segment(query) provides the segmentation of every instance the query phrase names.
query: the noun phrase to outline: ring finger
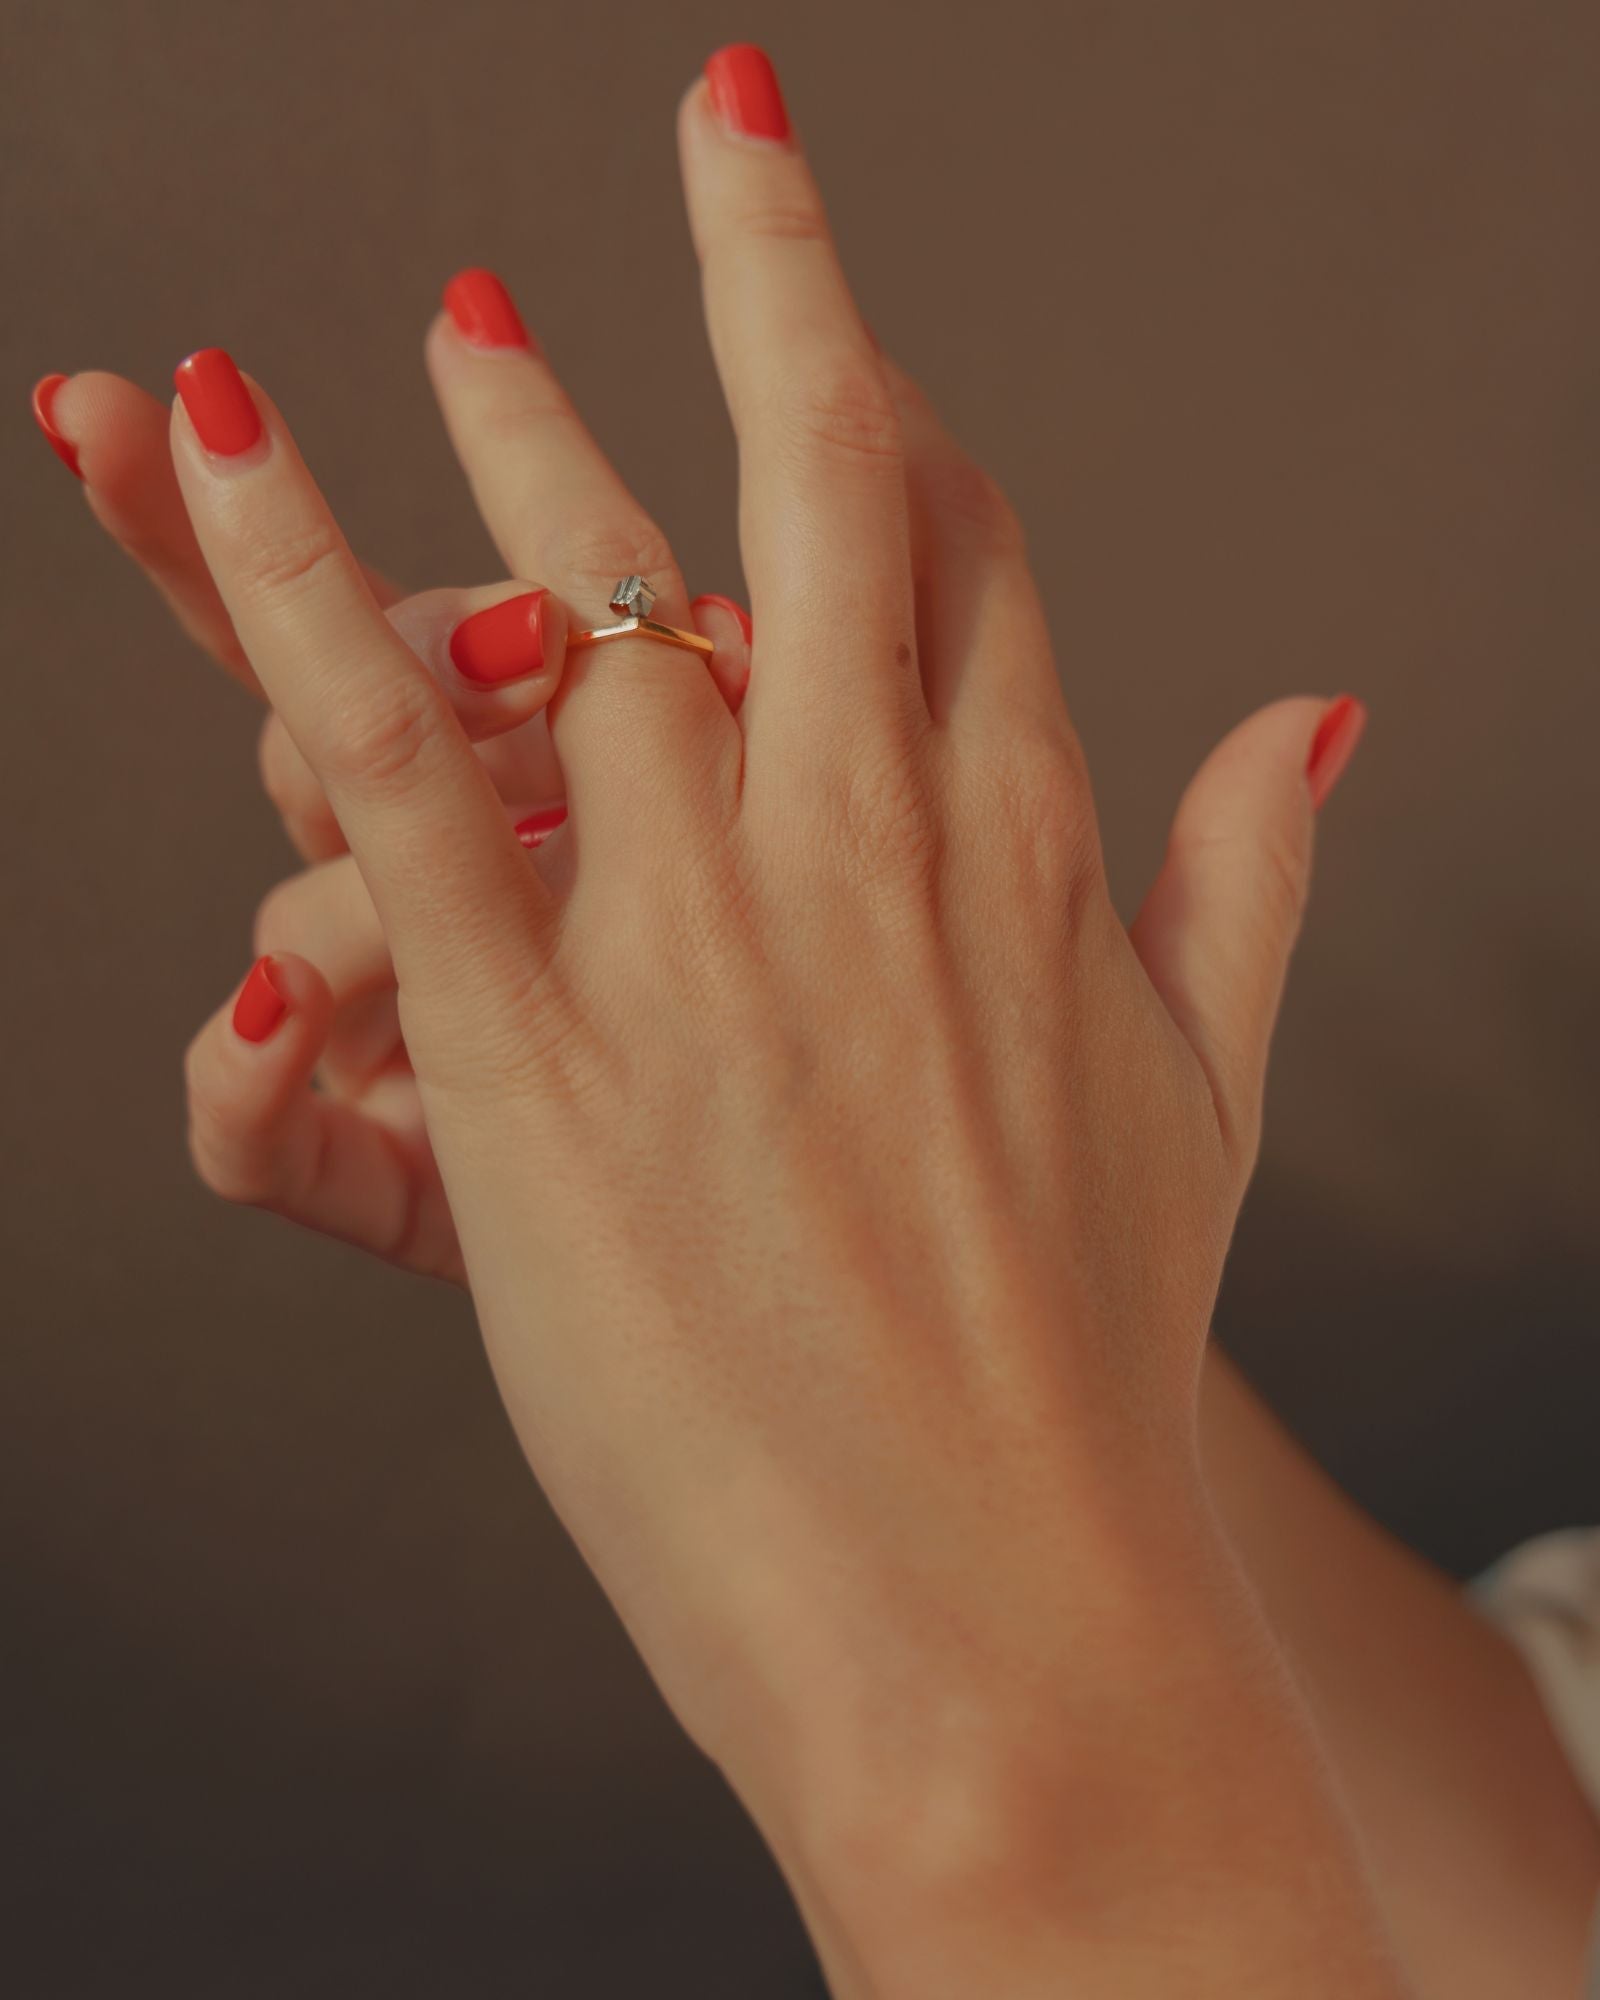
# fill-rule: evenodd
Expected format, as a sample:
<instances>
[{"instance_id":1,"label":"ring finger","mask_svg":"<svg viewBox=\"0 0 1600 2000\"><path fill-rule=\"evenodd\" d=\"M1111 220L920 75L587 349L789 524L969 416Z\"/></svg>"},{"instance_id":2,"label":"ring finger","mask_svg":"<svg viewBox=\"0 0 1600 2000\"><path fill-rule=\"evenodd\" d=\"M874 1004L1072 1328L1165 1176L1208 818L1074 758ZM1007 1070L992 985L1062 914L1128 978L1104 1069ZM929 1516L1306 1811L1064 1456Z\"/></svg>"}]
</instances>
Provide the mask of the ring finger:
<instances>
[{"instance_id":1,"label":"ring finger","mask_svg":"<svg viewBox=\"0 0 1600 2000\"><path fill-rule=\"evenodd\" d=\"M594 442L545 358L531 341L502 282L487 271L468 271L453 279L427 341L427 361L446 424L486 525L514 574L536 573L564 598L579 625L612 623L607 607L619 577L642 575L657 593L653 616L667 625L689 629L692 613L681 576L665 538ZM736 765L738 736L726 703L699 658L647 640L625 639L573 655L551 720L574 820L586 850L611 849L607 870L639 852L635 834L640 806L687 830Z\"/></svg>"}]
</instances>

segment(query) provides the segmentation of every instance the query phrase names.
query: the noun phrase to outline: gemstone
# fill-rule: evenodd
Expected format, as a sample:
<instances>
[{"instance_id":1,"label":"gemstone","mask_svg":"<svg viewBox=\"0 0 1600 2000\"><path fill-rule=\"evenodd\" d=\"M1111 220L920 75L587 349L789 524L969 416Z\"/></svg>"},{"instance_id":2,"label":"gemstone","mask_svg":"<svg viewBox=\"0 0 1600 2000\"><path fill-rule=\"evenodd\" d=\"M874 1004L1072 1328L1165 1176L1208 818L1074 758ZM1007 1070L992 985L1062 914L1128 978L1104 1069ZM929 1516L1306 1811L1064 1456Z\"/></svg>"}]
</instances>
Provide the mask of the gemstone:
<instances>
[{"instance_id":1,"label":"gemstone","mask_svg":"<svg viewBox=\"0 0 1600 2000\"><path fill-rule=\"evenodd\" d=\"M620 616L648 619L657 594L644 579L637 575L629 575L618 583L610 599L610 608Z\"/></svg>"}]
</instances>

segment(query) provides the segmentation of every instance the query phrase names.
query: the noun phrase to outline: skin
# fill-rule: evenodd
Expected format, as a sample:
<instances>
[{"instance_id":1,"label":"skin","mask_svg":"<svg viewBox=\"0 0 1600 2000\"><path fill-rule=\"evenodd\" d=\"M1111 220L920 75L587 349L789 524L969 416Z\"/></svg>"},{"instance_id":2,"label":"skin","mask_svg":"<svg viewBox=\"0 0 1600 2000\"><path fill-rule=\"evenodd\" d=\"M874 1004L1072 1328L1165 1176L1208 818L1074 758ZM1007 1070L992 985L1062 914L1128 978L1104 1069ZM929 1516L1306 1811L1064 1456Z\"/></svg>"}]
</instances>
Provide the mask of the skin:
<instances>
[{"instance_id":1,"label":"skin","mask_svg":"<svg viewBox=\"0 0 1600 2000\"><path fill-rule=\"evenodd\" d=\"M1122 1991L1401 1991L1303 1707L1234 1558L1238 1544L1336 1752L1388 1920L1423 1991L1492 1991L1483 1968L1573 1980L1595 1835L1510 1654L1337 1503L1299 1508L1292 1550L1272 1528L1308 1474L1236 1384L1200 1358L1217 1272L1257 1143L1264 1056L1311 863L1305 754L1325 704L1283 702L1237 730L1199 773L1131 940L1108 909L1085 778L1006 507L863 336L797 154L733 140L692 93L683 113L685 168L715 347L741 442L743 543L763 644L749 702L732 716L751 663L729 619L710 676L671 675L637 642L575 660L552 707L574 823L530 864L508 841L506 799L534 764L493 764L420 626L381 616L269 405L267 446L238 463L209 460L178 412L169 455L130 447L132 501L97 466L119 432L69 385L58 400L103 520L153 571L195 634L277 702L262 761L302 852L329 856L262 912L291 1008L269 1043L242 1044L220 1012L190 1055L196 1157L212 1184L442 1276L469 1274L508 1404L531 1457L693 1736L727 1769L787 1869L839 1992L1046 1991L1073 1977ZM441 318L427 352L448 425L510 572L550 582L587 619L617 573L638 567L664 586L657 616L690 622L669 552L581 431L542 360L470 351ZM1392 1676L1351 1676L1303 1553L1347 1546L1410 1634ZM1450 1819L1463 1883L1495 1883L1490 1857L1527 1857L1481 1905L1444 1894L1412 1857ZM1383 1733L1441 1670L1472 1687L1459 1729ZM540 756L542 689L508 702L496 757ZM670 855L639 851L640 802L685 831ZM905 1105L945 1107L908 1155ZM279 545L325 558L299 578L267 560ZM821 620L844 578L856 631ZM1468 1779L1438 1812L1427 1787L1448 1770Z\"/></svg>"}]
</instances>

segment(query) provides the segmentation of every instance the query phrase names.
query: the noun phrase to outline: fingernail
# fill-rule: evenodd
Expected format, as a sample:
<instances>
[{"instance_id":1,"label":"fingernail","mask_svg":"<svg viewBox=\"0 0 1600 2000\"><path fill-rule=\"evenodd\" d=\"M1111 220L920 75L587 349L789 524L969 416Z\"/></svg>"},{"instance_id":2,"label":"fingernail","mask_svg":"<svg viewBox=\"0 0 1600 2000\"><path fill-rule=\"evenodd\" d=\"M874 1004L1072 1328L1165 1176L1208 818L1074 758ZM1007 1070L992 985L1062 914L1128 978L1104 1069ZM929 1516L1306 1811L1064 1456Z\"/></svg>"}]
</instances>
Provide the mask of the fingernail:
<instances>
[{"instance_id":1,"label":"fingernail","mask_svg":"<svg viewBox=\"0 0 1600 2000\"><path fill-rule=\"evenodd\" d=\"M287 998L274 982L277 968L269 955L257 960L242 987L235 1004L232 1019L233 1030L244 1040L259 1044L268 1038L288 1010Z\"/></svg>"},{"instance_id":2,"label":"fingernail","mask_svg":"<svg viewBox=\"0 0 1600 2000\"><path fill-rule=\"evenodd\" d=\"M542 669L545 659L544 613L548 592L540 590L515 596L469 616L454 628L449 641L450 658L460 675L475 686L493 688L534 675Z\"/></svg>"},{"instance_id":3,"label":"fingernail","mask_svg":"<svg viewBox=\"0 0 1600 2000\"><path fill-rule=\"evenodd\" d=\"M729 129L741 136L776 141L786 140L790 133L790 121L772 63L763 50L751 45L734 45L718 50L707 62L705 72L715 113Z\"/></svg>"},{"instance_id":4,"label":"fingernail","mask_svg":"<svg viewBox=\"0 0 1600 2000\"><path fill-rule=\"evenodd\" d=\"M568 806L564 803L543 808L529 815L515 825L516 836L525 848L536 849L558 828L568 819Z\"/></svg>"},{"instance_id":5,"label":"fingernail","mask_svg":"<svg viewBox=\"0 0 1600 2000\"><path fill-rule=\"evenodd\" d=\"M507 288L497 275L487 269L471 268L456 274L444 287L443 302L461 336L473 346L486 349L531 347L529 335Z\"/></svg>"},{"instance_id":6,"label":"fingernail","mask_svg":"<svg viewBox=\"0 0 1600 2000\"><path fill-rule=\"evenodd\" d=\"M60 433L53 419L53 409L57 393L69 378L64 374L56 373L42 378L32 392L32 406L36 421L55 453L80 480L83 476L76 447Z\"/></svg>"},{"instance_id":7,"label":"fingernail","mask_svg":"<svg viewBox=\"0 0 1600 2000\"><path fill-rule=\"evenodd\" d=\"M1342 776L1363 734L1368 716L1367 708L1354 696L1346 694L1333 701L1323 715L1312 742L1306 767L1307 779L1314 808L1320 809Z\"/></svg>"},{"instance_id":8,"label":"fingernail","mask_svg":"<svg viewBox=\"0 0 1600 2000\"><path fill-rule=\"evenodd\" d=\"M242 454L264 434L260 415L232 358L220 348L207 348L191 354L176 368L174 381L199 440L208 452L227 457Z\"/></svg>"},{"instance_id":9,"label":"fingernail","mask_svg":"<svg viewBox=\"0 0 1600 2000\"><path fill-rule=\"evenodd\" d=\"M736 601L724 595L708 593L696 597L691 604L691 617L704 606L715 606L732 615L739 625L744 640L747 646L753 642L753 624L750 614Z\"/></svg>"}]
</instances>

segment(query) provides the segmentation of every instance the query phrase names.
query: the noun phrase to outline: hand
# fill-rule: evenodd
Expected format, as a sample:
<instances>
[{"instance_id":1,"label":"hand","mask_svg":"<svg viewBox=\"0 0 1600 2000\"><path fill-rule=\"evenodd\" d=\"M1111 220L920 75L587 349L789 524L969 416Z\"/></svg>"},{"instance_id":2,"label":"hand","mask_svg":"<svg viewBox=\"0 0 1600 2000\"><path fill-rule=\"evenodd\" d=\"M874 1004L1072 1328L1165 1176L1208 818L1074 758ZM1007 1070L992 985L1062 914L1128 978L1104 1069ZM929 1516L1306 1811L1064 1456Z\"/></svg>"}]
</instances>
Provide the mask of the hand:
<instances>
[{"instance_id":1,"label":"hand","mask_svg":"<svg viewBox=\"0 0 1600 2000\"><path fill-rule=\"evenodd\" d=\"M178 488L168 439L169 409L132 382L101 370L44 378L34 393L35 415L57 454L83 482L95 518L166 600L180 628L204 652L259 699L263 695L199 549ZM465 680L450 660L451 619L518 590L426 593L409 599L380 571L362 566L373 596L438 675L529 845L540 844L564 819L561 778L541 712L559 675L562 633L556 626L543 633L542 661L536 666L501 655L494 663L501 678L491 692ZM259 761L263 783L298 854L318 862L346 851L344 839L320 786L275 713L269 709L260 732ZM728 597L705 594L691 606L695 628L714 642L711 674L736 709L748 678L750 629L747 615ZM448 293L465 318L485 273L464 273Z\"/></svg>"},{"instance_id":2,"label":"hand","mask_svg":"<svg viewBox=\"0 0 1600 2000\"><path fill-rule=\"evenodd\" d=\"M743 550L763 639L740 717L698 666L633 640L576 659L552 708L575 834L565 885L531 870L440 689L388 627L265 397L221 380L229 425L193 386L172 443L188 511L243 646L339 817L394 954L405 1031L489 1347L523 1443L685 1722L752 1803L844 1979L869 1983L881 1941L837 1852L923 1886L953 1849L978 1910L938 1902L906 1991L971 1990L971 1970L944 1952L952 1921L1001 1938L1026 1973L1166 1967L1220 1941L1305 1991L1385 1991L1353 1866L1231 1593L1194 1472L1194 1387L1210 1304L1255 1145L1264 1052L1298 907L1280 859L1310 840L1309 761L1326 705L1284 703L1249 725L1191 792L1133 949L1109 907L1086 784L1014 524L915 398L895 396L843 287L811 185L772 108L723 73L720 117L702 88L686 101L681 136L713 341L741 444ZM431 358L490 521L564 523L536 572L586 617L622 569L651 574L669 623L688 615L669 551L620 495L531 351L485 355L439 326ZM1140 1931L1125 1947L1086 1935L1110 1869L1093 1804L1108 1729L1141 1768ZM1202 1730L1175 1740L1149 1671L1175 1621L1188 1680L1167 1686L1179 1718L1269 1722L1269 1794ZM1196 1835L1214 1865L1219 1835L1249 1884L1248 1943L1194 1860ZM1148 1801L1180 1775L1176 1815Z\"/></svg>"},{"instance_id":3,"label":"hand","mask_svg":"<svg viewBox=\"0 0 1600 2000\"><path fill-rule=\"evenodd\" d=\"M367 891L352 864L323 790L274 711L268 711L259 739L262 777L293 845L315 865L279 885L262 902L253 927L259 962L247 982L242 1010L232 997L199 1031L186 1057L192 1150L203 1179L225 1197L258 1205L423 1274L462 1281L459 1250L426 1133L398 1018L392 964ZM566 819L562 782L542 716L564 660L565 614L545 592L535 626L475 614L530 595L529 586L511 583L470 591L439 590L404 599L381 573L364 567L366 581L395 628L439 681L508 807L518 838L532 851L554 835ZM262 693L201 554L179 492L169 443L170 411L120 376L94 372L58 379L37 404L61 456L83 478L95 516L167 600L184 632L259 699ZM714 642L711 675L736 710L749 674L749 619L730 599L705 595L691 607L695 627Z\"/></svg>"},{"instance_id":4,"label":"hand","mask_svg":"<svg viewBox=\"0 0 1600 2000\"><path fill-rule=\"evenodd\" d=\"M281 884L262 902L254 927L257 953L276 962L252 974L256 999L279 983L294 993L292 1028L266 1048L240 1041L232 999L202 1028L187 1056L192 1143L202 1177L224 1197L256 1204L430 1275L462 1279L459 1254L426 1138L398 1018L386 943L358 873L315 867ZM96 518L169 602L182 629L222 667L259 697L260 687L201 554L179 492L168 442L168 411L137 386L110 373L48 378L35 407L59 454L83 480ZM378 571L363 568L374 597L437 675L495 780L526 846L541 846L566 818L560 779L541 714L559 670L559 606L537 679L504 685L489 696L463 682L448 661L449 631L468 608L518 590L516 585L474 593L433 592L408 600ZM1210 838L1213 820L1253 793L1256 803L1237 837L1274 842L1291 903L1304 899L1310 847L1273 829L1272 812L1295 794L1273 779L1271 746L1260 730L1225 747L1226 772L1190 806L1196 838ZM271 709L260 733L263 782L296 849L315 863L345 853L345 840L318 780ZM704 596L690 606L695 627L715 642L712 674L735 713L749 681L749 617L727 598ZM886 361L889 383L902 407L919 401L910 381ZM1160 919L1174 934L1162 949L1181 952L1185 925L1180 909ZM472 272L450 288L453 301L493 283ZM1347 724L1330 746L1347 756L1354 735L1338 705L1328 720ZM270 999L253 1021L277 1020ZM1330 758L1318 786L1337 778ZM1260 773L1240 785L1247 759Z\"/></svg>"}]
</instances>

